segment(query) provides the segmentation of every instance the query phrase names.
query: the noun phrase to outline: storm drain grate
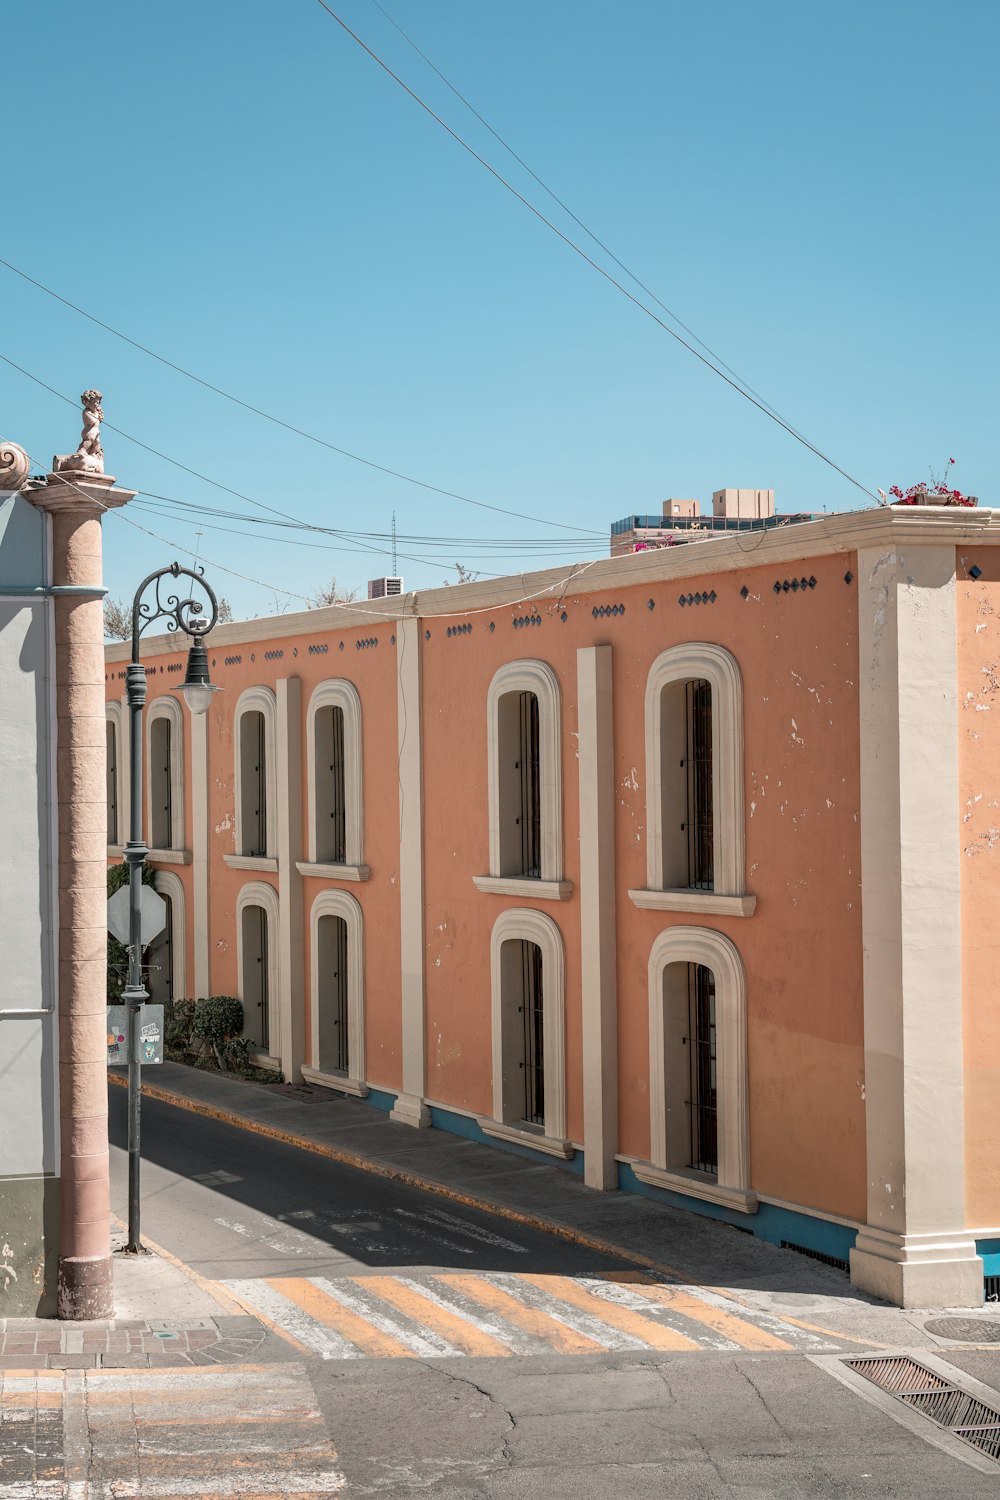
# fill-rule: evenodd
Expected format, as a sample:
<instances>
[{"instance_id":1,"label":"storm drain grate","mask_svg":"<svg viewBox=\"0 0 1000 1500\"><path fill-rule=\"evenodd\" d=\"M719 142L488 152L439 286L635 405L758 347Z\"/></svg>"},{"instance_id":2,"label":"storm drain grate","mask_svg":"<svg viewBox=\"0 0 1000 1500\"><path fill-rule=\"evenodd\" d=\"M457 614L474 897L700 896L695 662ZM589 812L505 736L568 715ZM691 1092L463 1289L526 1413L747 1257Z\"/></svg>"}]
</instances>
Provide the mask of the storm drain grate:
<instances>
[{"instance_id":1,"label":"storm drain grate","mask_svg":"<svg viewBox=\"0 0 1000 1500\"><path fill-rule=\"evenodd\" d=\"M965 1392L906 1356L864 1357L847 1361L848 1366L910 1407L995 1460L1000 1461L1000 1412Z\"/></svg>"}]
</instances>

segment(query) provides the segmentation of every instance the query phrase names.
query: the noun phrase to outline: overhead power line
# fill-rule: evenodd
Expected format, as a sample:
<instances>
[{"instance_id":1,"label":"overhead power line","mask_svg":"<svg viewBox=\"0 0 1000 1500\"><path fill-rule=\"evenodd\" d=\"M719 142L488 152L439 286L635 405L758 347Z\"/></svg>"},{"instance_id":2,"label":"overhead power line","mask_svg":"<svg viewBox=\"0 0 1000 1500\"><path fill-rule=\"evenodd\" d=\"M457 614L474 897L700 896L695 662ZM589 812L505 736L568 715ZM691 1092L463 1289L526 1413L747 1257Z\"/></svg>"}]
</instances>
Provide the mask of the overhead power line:
<instances>
[{"instance_id":1,"label":"overhead power line","mask_svg":"<svg viewBox=\"0 0 1000 1500\"><path fill-rule=\"evenodd\" d=\"M321 535L328 535L340 540L342 550L362 551L380 556L391 556L391 548L371 545L359 540L344 540L336 530L303 520L284 511L260 501L198 471L178 460L154 448L115 425L105 420L102 426L153 455L212 486L276 518L281 522ZM1 352L0 360L55 397L74 408L78 407L78 402L54 388ZM433 560L408 553L401 553L407 560L434 567L441 566L441 559ZM253 518L243 516L238 519L249 520Z\"/></svg>"},{"instance_id":2,"label":"overhead power line","mask_svg":"<svg viewBox=\"0 0 1000 1500\"><path fill-rule=\"evenodd\" d=\"M378 0L370 0L375 7L448 89L515 161L602 251L616 265L714 360L736 380L742 388L757 398L766 411L782 420L796 436L802 436L773 406L714 351L669 307L610 248L531 167L471 102L446 76Z\"/></svg>"},{"instance_id":3,"label":"overhead power line","mask_svg":"<svg viewBox=\"0 0 1000 1500\"><path fill-rule=\"evenodd\" d=\"M674 330L541 211L451 126L386 63L343 19L325 0L315 0L321 9L431 118L464 150L531 213L570 249L672 338L746 400L864 494L877 501L875 494L755 396L743 385Z\"/></svg>"},{"instance_id":4,"label":"overhead power line","mask_svg":"<svg viewBox=\"0 0 1000 1500\"><path fill-rule=\"evenodd\" d=\"M0 257L1 265L61 304L152 359L226 400L291 433L371 469L436 494L482 509L562 530L574 531L578 529L540 516L531 516L481 501L427 482L340 447L315 434L300 428L229 392L160 354L71 301L12 263Z\"/></svg>"}]
</instances>

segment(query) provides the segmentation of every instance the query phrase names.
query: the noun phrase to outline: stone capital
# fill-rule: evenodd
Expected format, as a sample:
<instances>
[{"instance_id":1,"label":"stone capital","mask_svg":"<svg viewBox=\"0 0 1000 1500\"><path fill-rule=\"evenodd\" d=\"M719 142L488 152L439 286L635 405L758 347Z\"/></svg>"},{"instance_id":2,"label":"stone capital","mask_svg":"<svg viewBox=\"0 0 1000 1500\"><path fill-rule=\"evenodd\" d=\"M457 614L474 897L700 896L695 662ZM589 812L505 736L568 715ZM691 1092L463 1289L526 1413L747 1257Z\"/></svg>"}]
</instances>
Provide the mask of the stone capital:
<instances>
[{"instance_id":1,"label":"stone capital","mask_svg":"<svg viewBox=\"0 0 1000 1500\"><path fill-rule=\"evenodd\" d=\"M50 513L75 512L80 514L97 513L122 507L134 498L136 492L115 488L115 476L84 471L75 472L63 471L48 474L44 486L29 487L22 492L25 498L37 507Z\"/></svg>"}]
</instances>

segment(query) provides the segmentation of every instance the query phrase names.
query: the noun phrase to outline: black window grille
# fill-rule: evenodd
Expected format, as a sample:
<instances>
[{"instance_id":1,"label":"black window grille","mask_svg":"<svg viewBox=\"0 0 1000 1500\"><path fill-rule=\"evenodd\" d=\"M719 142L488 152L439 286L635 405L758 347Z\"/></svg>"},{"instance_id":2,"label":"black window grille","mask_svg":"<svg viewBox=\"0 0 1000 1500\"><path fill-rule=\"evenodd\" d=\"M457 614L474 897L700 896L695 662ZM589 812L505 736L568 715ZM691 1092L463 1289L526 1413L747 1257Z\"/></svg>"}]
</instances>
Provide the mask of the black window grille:
<instances>
[{"instance_id":1,"label":"black window grille","mask_svg":"<svg viewBox=\"0 0 1000 1500\"><path fill-rule=\"evenodd\" d=\"M329 997L330 1001L330 1022L331 1052L334 1072L347 1074L349 1070L348 968L348 946L347 923L343 918L324 918L334 923L333 960L334 967L330 977Z\"/></svg>"},{"instance_id":2,"label":"black window grille","mask_svg":"<svg viewBox=\"0 0 1000 1500\"><path fill-rule=\"evenodd\" d=\"M688 887L695 889L714 889L713 820L712 689L706 680L693 680L686 683L686 713L687 733L686 756Z\"/></svg>"},{"instance_id":3,"label":"black window grille","mask_svg":"<svg viewBox=\"0 0 1000 1500\"><path fill-rule=\"evenodd\" d=\"M688 966L689 978L690 1128L690 1167L716 1175L718 1170L717 1131L716 1020L715 978L710 970L701 965L692 964Z\"/></svg>"},{"instance_id":4,"label":"black window grille","mask_svg":"<svg viewBox=\"0 0 1000 1500\"><path fill-rule=\"evenodd\" d=\"M153 718L150 728L150 803L151 824L148 832L151 845L157 849L173 848L173 819L171 777L172 743L171 732L171 721L164 717Z\"/></svg>"},{"instance_id":5,"label":"black window grille","mask_svg":"<svg viewBox=\"0 0 1000 1500\"><path fill-rule=\"evenodd\" d=\"M146 987L151 999L154 1003L172 1002L175 996L174 985L174 911L171 897L161 892L165 905L165 926L149 946L145 968L146 976Z\"/></svg>"},{"instance_id":6,"label":"black window grille","mask_svg":"<svg viewBox=\"0 0 1000 1500\"><path fill-rule=\"evenodd\" d=\"M523 691L519 696L519 744L517 765L520 773L520 808L519 823L521 846L521 872L523 876L537 878L541 877L541 813L539 704L535 694Z\"/></svg>"},{"instance_id":7,"label":"black window grille","mask_svg":"<svg viewBox=\"0 0 1000 1500\"><path fill-rule=\"evenodd\" d=\"M118 844L118 740L117 729L114 723L108 721L106 731L107 819L107 844Z\"/></svg>"},{"instance_id":8,"label":"black window grille","mask_svg":"<svg viewBox=\"0 0 1000 1500\"><path fill-rule=\"evenodd\" d=\"M522 990L523 1062L524 1122L544 1127L545 1119L544 1078L544 1048L542 954L539 945L526 941L522 941Z\"/></svg>"},{"instance_id":9,"label":"black window grille","mask_svg":"<svg viewBox=\"0 0 1000 1500\"><path fill-rule=\"evenodd\" d=\"M162 719L158 722L162 726L161 753L162 764L160 768L162 793L163 836L165 841L160 847L168 849L173 847L173 819L171 766L172 752L172 725L169 719Z\"/></svg>"},{"instance_id":10,"label":"black window grille","mask_svg":"<svg viewBox=\"0 0 1000 1500\"><path fill-rule=\"evenodd\" d=\"M250 783L244 785L242 795L244 813L243 848L242 852L245 856L262 858L267 856L267 751L265 718L261 712L250 712L243 716L242 727L247 753L243 762L245 779Z\"/></svg>"},{"instance_id":11,"label":"black window grille","mask_svg":"<svg viewBox=\"0 0 1000 1500\"><path fill-rule=\"evenodd\" d=\"M346 800L344 734L344 715L341 707L335 706L331 708L332 722L330 775L332 782L330 816L331 863L346 863Z\"/></svg>"},{"instance_id":12,"label":"black window grille","mask_svg":"<svg viewBox=\"0 0 1000 1500\"><path fill-rule=\"evenodd\" d=\"M259 1030L261 1049L266 1053L269 1049L269 939L267 913L263 907L255 907L259 923L258 962L260 969L258 988L260 1013Z\"/></svg>"}]
</instances>

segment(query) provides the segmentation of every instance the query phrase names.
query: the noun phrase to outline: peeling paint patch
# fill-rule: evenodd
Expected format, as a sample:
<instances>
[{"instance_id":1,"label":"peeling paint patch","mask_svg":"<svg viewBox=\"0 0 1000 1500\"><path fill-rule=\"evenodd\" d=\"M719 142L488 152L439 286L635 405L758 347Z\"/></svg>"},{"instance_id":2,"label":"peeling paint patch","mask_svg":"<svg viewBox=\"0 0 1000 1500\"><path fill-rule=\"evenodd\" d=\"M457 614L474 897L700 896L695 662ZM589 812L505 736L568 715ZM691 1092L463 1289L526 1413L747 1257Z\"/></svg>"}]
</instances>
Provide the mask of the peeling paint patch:
<instances>
[{"instance_id":1,"label":"peeling paint patch","mask_svg":"<svg viewBox=\"0 0 1000 1500\"><path fill-rule=\"evenodd\" d=\"M965 847L964 852L967 857L973 857L983 852L992 852L1000 841L1000 829L991 827L981 834L975 842Z\"/></svg>"},{"instance_id":2,"label":"peeling paint patch","mask_svg":"<svg viewBox=\"0 0 1000 1500\"><path fill-rule=\"evenodd\" d=\"M215 825L214 831L217 835L230 830L233 825L231 816L228 812L219 824Z\"/></svg>"}]
</instances>

